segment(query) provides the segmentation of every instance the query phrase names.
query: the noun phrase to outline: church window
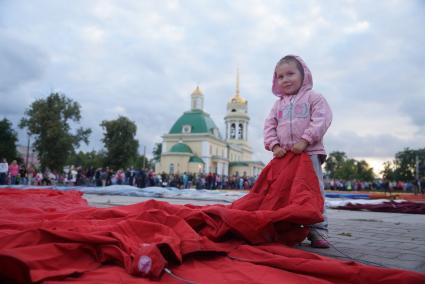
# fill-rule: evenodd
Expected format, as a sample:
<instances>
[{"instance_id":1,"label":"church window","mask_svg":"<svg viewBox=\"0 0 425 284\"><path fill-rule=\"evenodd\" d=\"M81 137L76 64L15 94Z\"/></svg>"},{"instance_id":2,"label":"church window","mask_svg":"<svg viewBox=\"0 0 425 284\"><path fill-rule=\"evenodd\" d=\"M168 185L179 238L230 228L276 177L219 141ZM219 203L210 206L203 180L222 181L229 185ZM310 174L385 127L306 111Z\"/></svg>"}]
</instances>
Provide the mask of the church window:
<instances>
[{"instance_id":1,"label":"church window","mask_svg":"<svg viewBox=\"0 0 425 284\"><path fill-rule=\"evenodd\" d=\"M238 139L243 139L243 124L239 124L238 135Z\"/></svg>"},{"instance_id":2,"label":"church window","mask_svg":"<svg viewBox=\"0 0 425 284\"><path fill-rule=\"evenodd\" d=\"M230 139L235 139L236 137L236 126L233 122L231 125L230 132Z\"/></svg>"},{"instance_id":3,"label":"church window","mask_svg":"<svg viewBox=\"0 0 425 284\"><path fill-rule=\"evenodd\" d=\"M214 128L213 131L214 136L219 137L219 132L217 128Z\"/></svg>"},{"instance_id":4,"label":"church window","mask_svg":"<svg viewBox=\"0 0 425 284\"><path fill-rule=\"evenodd\" d=\"M174 165L172 162L169 166L169 172L170 174L174 174Z\"/></svg>"},{"instance_id":5,"label":"church window","mask_svg":"<svg viewBox=\"0 0 425 284\"><path fill-rule=\"evenodd\" d=\"M182 133L190 133L191 131L191 125L183 125L182 129Z\"/></svg>"}]
</instances>

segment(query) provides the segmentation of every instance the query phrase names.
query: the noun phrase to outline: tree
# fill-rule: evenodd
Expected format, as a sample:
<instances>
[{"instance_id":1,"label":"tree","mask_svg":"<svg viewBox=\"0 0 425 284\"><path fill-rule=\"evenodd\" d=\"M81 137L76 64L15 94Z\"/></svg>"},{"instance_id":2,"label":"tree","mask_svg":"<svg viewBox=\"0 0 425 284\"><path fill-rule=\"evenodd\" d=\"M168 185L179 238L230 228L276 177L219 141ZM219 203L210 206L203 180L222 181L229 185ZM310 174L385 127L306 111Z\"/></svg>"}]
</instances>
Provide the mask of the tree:
<instances>
[{"instance_id":1,"label":"tree","mask_svg":"<svg viewBox=\"0 0 425 284\"><path fill-rule=\"evenodd\" d=\"M8 119L4 118L4 119L0 121L0 159L5 158L6 158L9 163L13 160L17 160L18 156L16 145L17 140L17 135L13 128L12 129L12 124Z\"/></svg>"},{"instance_id":2,"label":"tree","mask_svg":"<svg viewBox=\"0 0 425 284\"><path fill-rule=\"evenodd\" d=\"M30 134L35 136L34 146L38 153L42 171L47 167L52 170L62 171L67 159L71 153L75 152L75 148L79 147L82 141L88 144L88 138L92 129L77 128L74 134L71 131L70 122L79 122L81 118L80 111L80 105L62 94L56 93L52 93L45 99L39 99L32 103L29 108L25 111L25 116L21 119L19 127L26 128Z\"/></svg>"},{"instance_id":3,"label":"tree","mask_svg":"<svg viewBox=\"0 0 425 284\"><path fill-rule=\"evenodd\" d=\"M147 157L143 155L138 155L138 156L132 159L131 160L130 165L137 169L147 169L152 168L151 164Z\"/></svg>"},{"instance_id":4,"label":"tree","mask_svg":"<svg viewBox=\"0 0 425 284\"><path fill-rule=\"evenodd\" d=\"M132 159L138 156L138 152L139 142L135 138L137 130L136 124L123 116L121 116L117 119L108 121L104 120L100 125L104 130L104 137L102 140L106 149L106 163L116 169L120 168L124 168L130 165Z\"/></svg>"},{"instance_id":5,"label":"tree","mask_svg":"<svg viewBox=\"0 0 425 284\"><path fill-rule=\"evenodd\" d=\"M347 158L346 154L343 152L337 151L333 151L335 152L330 153L327 159L326 160L324 168L330 178L337 178L336 175L339 170L343 167L343 165Z\"/></svg>"},{"instance_id":6,"label":"tree","mask_svg":"<svg viewBox=\"0 0 425 284\"><path fill-rule=\"evenodd\" d=\"M416 170L416 158L417 156L420 163L425 162L425 148L420 149L416 150L405 148L403 151L396 153L394 163L393 161L394 167L394 177L393 175L394 180L406 181L410 181L415 180ZM420 174L421 175L423 174L423 170Z\"/></svg>"},{"instance_id":7,"label":"tree","mask_svg":"<svg viewBox=\"0 0 425 284\"><path fill-rule=\"evenodd\" d=\"M352 180L356 179L356 161L353 159L347 159L342 162L342 163L337 169L335 172L335 176L337 179L348 180Z\"/></svg>"},{"instance_id":8,"label":"tree","mask_svg":"<svg viewBox=\"0 0 425 284\"><path fill-rule=\"evenodd\" d=\"M348 159L344 152L335 151L329 154L325 164L325 170L328 174L330 178L346 180L353 180L355 179L365 181L373 181L375 177L373 170L365 160L358 161L354 159Z\"/></svg>"},{"instance_id":9,"label":"tree","mask_svg":"<svg viewBox=\"0 0 425 284\"><path fill-rule=\"evenodd\" d=\"M359 161L356 161L356 165L357 169L356 170L356 178L359 180L372 182L375 178L375 175L373 171L373 167L372 169L367 162L363 160Z\"/></svg>"},{"instance_id":10,"label":"tree","mask_svg":"<svg viewBox=\"0 0 425 284\"><path fill-rule=\"evenodd\" d=\"M394 164L392 162L388 161L387 161L385 162L384 163L384 169L379 173L381 173L384 180L395 180L394 169Z\"/></svg>"},{"instance_id":11,"label":"tree","mask_svg":"<svg viewBox=\"0 0 425 284\"><path fill-rule=\"evenodd\" d=\"M81 151L77 153L72 153L69 157L66 164L71 165L80 166L86 169L91 168L89 167L99 168L103 167L105 164L105 153L101 151L97 152L95 151L87 152L83 152Z\"/></svg>"},{"instance_id":12,"label":"tree","mask_svg":"<svg viewBox=\"0 0 425 284\"><path fill-rule=\"evenodd\" d=\"M155 162L159 162L160 160L160 159L162 152L162 143L155 143L155 145L152 152L153 156L154 163Z\"/></svg>"}]
</instances>

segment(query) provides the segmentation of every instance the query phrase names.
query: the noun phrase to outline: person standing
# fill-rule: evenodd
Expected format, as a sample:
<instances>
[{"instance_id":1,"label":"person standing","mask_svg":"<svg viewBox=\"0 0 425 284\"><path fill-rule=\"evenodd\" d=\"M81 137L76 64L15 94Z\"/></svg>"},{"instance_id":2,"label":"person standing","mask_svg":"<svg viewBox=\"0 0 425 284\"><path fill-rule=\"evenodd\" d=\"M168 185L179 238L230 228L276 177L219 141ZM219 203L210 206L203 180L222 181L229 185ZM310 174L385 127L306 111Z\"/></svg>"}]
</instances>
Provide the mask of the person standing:
<instances>
[{"instance_id":1,"label":"person standing","mask_svg":"<svg viewBox=\"0 0 425 284\"><path fill-rule=\"evenodd\" d=\"M19 180L19 184L27 184L27 171L25 165L21 165L19 172L20 178Z\"/></svg>"},{"instance_id":2,"label":"person standing","mask_svg":"<svg viewBox=\"0 0 425 284\"><path fill-rule=\"evenodd\" d=\"M27 172L27 177L28 185L32 185L32 182L35 172L33 165L30 164L28 167Z\"/></svg>"},{"instance_id":3,"label":"person standing","mask_svg":"<svg viewBox=\"0 0 425 284\"><path fill-rule=\"evenodd\" d=\"M16 185L17 177L19 173L19 166L16 160L13 160L9 167L10 179L10 184L12 185Z\"/></svg>"},{"instance_id":4,"label":"person standing","mask_svg":"<svg viewBox=\"0 0 425 284\"><path fill-rule=\"evenodd\" d=\"M0 185L4 185L7 184L7 177L9 169L8 164L6 158L2 158L2 160L0 162Z\"/></svg>"},{"instance_id":5,"label":"person standing","mask_svg":"<svg viewBox=\"0 0 425 284\"><path fill-rule=\"evenodd\" d=\"M272 90L273 94L278 97L265 121L264 130L264 143L266 150L272 151L274 158L282 158L286 152L290 151L296 154L307 153L310 158L319 182L321 194L324 202L325 201L323 176L321 165L327 157L323 143L323 138L332 121L332 112L327 102L323 96L313 90L313 81L311 73L304 61L298 56L289 55L282 58L277 64L274 70ZM310 226L311 229L308 237L311 242L311 247L322 248L329 248L329 243L327 239L328 226L325 207L323 203L323 213L324 221Z\"/></svg>"}]
</instances>

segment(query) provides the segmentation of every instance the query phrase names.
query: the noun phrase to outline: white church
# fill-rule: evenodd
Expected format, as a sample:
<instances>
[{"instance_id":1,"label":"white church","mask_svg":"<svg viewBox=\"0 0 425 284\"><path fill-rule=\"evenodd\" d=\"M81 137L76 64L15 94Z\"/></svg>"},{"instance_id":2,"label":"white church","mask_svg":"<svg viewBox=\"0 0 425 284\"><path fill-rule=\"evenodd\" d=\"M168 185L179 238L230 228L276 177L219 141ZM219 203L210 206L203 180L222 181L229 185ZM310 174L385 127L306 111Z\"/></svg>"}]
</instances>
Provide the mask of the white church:
<instances>
[{"instance_id":1,"label":"white church","mask_svg":"<svg viewBox=\"0 0 425 284\"><path fill-rule=\"evenodd\" d=\"M237 175L257 176L264 167L263 161L252 161L252 149L248 140L248 127L250 119L248 113L248 104L247 100L240 96L239 85L239 74L237 74L236 91L235 95L231 97L227 105L227 113L224 118L226 127L224 138L208 113L204 111L204 96L199 87L196 88L191 95L191 109L183 113L172 126L169 132L163 135L162 150L160 160L156 165L156 173L165 172L170 174L195 173L215 173L221 175Z\"/></svg>"}]
</instances>

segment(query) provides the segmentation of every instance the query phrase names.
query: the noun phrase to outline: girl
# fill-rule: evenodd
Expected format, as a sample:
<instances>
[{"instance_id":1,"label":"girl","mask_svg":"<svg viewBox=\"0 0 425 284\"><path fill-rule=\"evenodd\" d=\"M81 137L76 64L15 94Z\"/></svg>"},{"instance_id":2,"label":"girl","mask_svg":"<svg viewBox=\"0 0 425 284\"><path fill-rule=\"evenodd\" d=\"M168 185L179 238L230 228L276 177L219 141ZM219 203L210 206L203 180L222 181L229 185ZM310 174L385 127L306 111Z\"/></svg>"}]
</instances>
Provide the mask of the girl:
<instances>
[{"instance_id":1,"label":"girl","mask_svg":"<svg viewBox=\"0 0 425 284\"><path fill-rule=\"evenodd\" d=\"M322 140L332 120L332 112L326 100L318 93L312 90L313 83L312 76L310 71L302 59L297 56L289 55L282 58L277 64L275 68L273 80L272 91L279 99L275 102L269 115L266 119L264 129L264 140L265 148L273 152L274 157L279 158L283 157L287 151L291 151L297 154L304 152L308 153L312 161L314 169L318 178L323 199L324 201L324 187L321 165L325 161L326 155ZM323 212L324 218L323 222L311 226L311 231L308 238L311 242L312 247L323 248L328 248L329 246L327 239L328 226L326 214Z\"/></svg>"}]
</instances>

